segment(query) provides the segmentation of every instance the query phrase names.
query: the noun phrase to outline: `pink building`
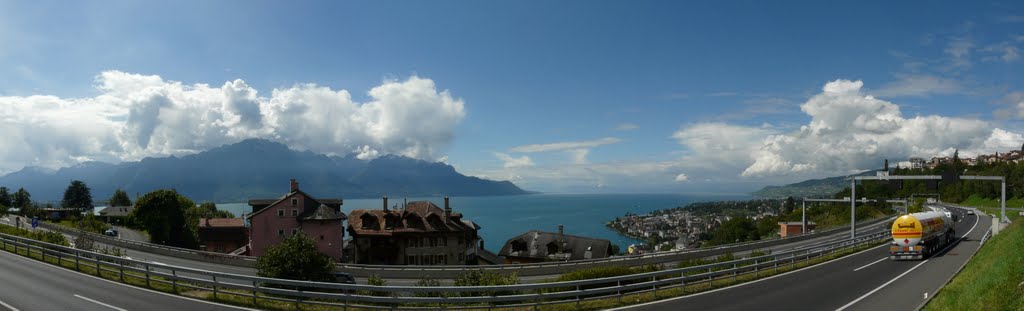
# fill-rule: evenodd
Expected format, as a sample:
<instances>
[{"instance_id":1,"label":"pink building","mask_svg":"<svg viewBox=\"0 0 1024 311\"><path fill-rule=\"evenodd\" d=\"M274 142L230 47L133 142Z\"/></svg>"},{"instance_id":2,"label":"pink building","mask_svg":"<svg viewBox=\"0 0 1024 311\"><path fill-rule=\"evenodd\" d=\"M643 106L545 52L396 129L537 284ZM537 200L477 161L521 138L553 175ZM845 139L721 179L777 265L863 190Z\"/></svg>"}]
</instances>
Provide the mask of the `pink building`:
<instances>
[{"instance_id":1,"label":"pink building","mask_svg":"<svg viewBox=\"0 0 1024 311\"><path fill-rule=\"evenodd\" d=\"M253 213L245 217L250 221L251 252L253 256L260 256L271 246L282 242L288 235L301 233L305 234L318 243L318 250L322 253L332 257L337 261L341 261L344 233L344 227L343 223L347 217L341 211L342 199L316 199L300 190L296 181L291 179L289 192L280 198L274 199L252 199L248 202L253 208Z\"/></svg>"}]
</instances>

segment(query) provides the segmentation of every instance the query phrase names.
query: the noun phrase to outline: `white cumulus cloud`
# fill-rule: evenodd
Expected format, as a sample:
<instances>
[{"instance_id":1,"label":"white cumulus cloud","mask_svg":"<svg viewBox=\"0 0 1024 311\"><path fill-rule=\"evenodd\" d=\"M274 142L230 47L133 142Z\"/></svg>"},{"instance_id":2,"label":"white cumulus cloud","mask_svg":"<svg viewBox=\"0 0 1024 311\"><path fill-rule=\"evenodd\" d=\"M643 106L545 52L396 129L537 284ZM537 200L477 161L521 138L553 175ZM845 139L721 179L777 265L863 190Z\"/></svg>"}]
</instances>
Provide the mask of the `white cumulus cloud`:
<instances>
[{"instance_id":1,"label":"white cumulus cloud","mask_svg":"<svg viewBox=\"0 0 1024 311\"><path fill-rule=\"evenodd\" d=\"M242 80L229 81L218 87L200 83L190 85L156 76L113 71L106 71L96 76L94 84L100 95L86 98L61 98L54 96L0 96L0 147L0 172L15 170L23 166L62 167L86 160L110 161L135 160L143 157L187 154L250 138L264 138L284 143L293 148L329 154L357 153L360 158L373 158L387 153L431 160L439 158L443 148L453 140L455 127L465 116L464 103L445 90L439 90L431 79L412 76L405 80L388 80L368 91L368 102L355 102L347 91L311 84L304 84L272 90L266 98Z\"/></svg>"},{"instance_id":2,"label":"white cumulus cloud","mask_svg":"<svg viewBox=\"0 0 1024 311\"><path fill-rule=\"evenodd\" d=\"M690 179L688 177L685 173L681 173L675 176L675 182L680 183L686 182Z\"/></svg>"},{"instance_id":3,"label":"white cumulus cloud","mask_svg":"<svg viewBox=\"0 0 1024 311\"><path fill-rule=\"evenodd\" d=\"M997 151L1015 143L1019 148L1020 136L991 126L988 122L976 119L930 116L903 117L897 105L862 92L862 81L837 80L825 84L822 92L812 97L801 106L801 110L811 118L810 122L794 132L769 135L755 153L753 162L741 174L749 177L779 175L809 172L829 174L843 174L879 166L883 159L899 160L914 156L927 157L950 153L958 147L960 154L966 156Z\"/></svg>"},{"instance_id":4,"label":"white cumulus cloud","mask_svg":"<svg viewBox=\"0 0 1024 311\"><path fill-rule=\"evenodd\" d=\"M496 152L493 154L498 158L504 162L503 167L508 168L530 167L535 166L533 162L528 156L514 157L504 153Z\"/></svg>"}]
</instances>

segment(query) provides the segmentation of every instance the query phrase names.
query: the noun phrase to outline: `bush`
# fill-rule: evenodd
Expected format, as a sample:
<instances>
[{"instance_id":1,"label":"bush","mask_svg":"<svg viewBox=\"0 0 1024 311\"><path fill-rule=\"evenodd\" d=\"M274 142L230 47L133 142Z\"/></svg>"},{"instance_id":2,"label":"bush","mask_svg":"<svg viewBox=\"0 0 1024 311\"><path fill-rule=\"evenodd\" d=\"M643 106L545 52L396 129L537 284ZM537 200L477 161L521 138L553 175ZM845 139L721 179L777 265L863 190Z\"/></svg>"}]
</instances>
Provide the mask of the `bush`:
<instances>
[{"instance_id":1,"label":"bush","mask_svg":"<svg viewBox=\"0 0 1024 311\"><path fill-rule=\"evenodd\" d=\"M372 274L367 280L367 285L380 286L387 286L388 282L377 274ZM382 297L386 296L390 296L390 293L386 292L370 291L357 291L357 295L370 296L378 296Z\"/></svg>"},{"instance_id":2,"label":"bush","mask_svg":"<svg viewBox=\"0 0 1024 311\"><path fill-rule=\"evenodd\" d=\"M415 286L422 287L438 287L442 285L440 281L436 279L432 278L428 275L425 275L419 280L415 283ZM446 297L450 296L446 293L430 292L418 292L415 296L424 297Z\"/></svg>"},{"instance_id":3,"label":"bush","mask_svg":"<svg viewBox=\"0 0 1024 311\"><path fill-rule=\"evenodd\" d=\"M302 233L289 236L282 243L269 247L264 254L257 259L256 267L258 271L258 275L263 277L309 281L330 282L334 280L332 273L335 264L331 257L318 252L316 242Z\"/></svg>"},{"instance_id":4,"label":"bush","mask_svg":"<svg viewBox=\"0 0 1024 311\"><path fill-rule=\"evenodd\" d=\"M453 286L503 286L520 284L517 273L505 274L497 272L481 270L472 270L461 273L454 279ZM515 294L514 291L491 292L480 292L464 293L464 295L473 296L510 295Z\"/></svg>"}]
</instances>

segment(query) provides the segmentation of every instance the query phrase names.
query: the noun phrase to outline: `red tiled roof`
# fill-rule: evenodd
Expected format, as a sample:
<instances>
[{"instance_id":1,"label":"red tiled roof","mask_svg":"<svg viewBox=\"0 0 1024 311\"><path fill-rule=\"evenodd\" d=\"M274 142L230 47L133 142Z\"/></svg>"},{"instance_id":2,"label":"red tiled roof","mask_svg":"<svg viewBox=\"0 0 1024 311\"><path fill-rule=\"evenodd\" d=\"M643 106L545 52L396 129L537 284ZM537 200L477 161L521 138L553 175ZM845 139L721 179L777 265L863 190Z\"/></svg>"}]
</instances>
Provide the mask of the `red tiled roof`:
<instances>
[{"instance_id":1,"label":"red tiled roof","mask_svg":"<svg viewBox=\"0 0 1024 311\"><path fill-rule=\"evenodd\" d=\"M413 233L447 231L468 231L475 230L458 219L463 215L459 213L452 213L450 221L444 222L444 210L428 201L407 202L405 210L353 210L349 215L348 220L350 232L361 235L376 235L389 236L393 234L406 232ZM363 228L364 217L369 221L375 221L377 225L370 224L367 228ZM387 218L393 218L397 220L391 228L387 226ZM431 223L430 218L435 215L440 218L441 222Z\"/></svg>"},{"instance_id":2,"label":"red tiled roof","mask_svg":"<svg viewBox=\"0 0 1024 311\"><path fill-rule=\"evenodd\" d=\"M201 218L199 222L199 227L231 228L236 227L244 227L244 220L240 218Z\"/></svg>"}]
</instances>

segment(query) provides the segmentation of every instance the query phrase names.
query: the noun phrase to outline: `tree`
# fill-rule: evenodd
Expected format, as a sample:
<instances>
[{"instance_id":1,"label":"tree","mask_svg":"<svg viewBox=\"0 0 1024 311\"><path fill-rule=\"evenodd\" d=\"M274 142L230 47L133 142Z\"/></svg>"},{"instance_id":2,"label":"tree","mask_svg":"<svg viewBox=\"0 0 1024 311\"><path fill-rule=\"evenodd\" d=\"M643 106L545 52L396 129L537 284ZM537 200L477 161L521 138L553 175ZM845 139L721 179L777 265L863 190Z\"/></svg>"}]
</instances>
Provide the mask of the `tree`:
<instances>
[{"instance_id":1,"label":"tree","mask_svg":"<svg viewBox=\"0 0 1024 311\"><path fill-rule=\"evenodd\" d=\"M142 226L149 232L151 242L161 244L189 248L195 248L197 244L197 231L198 219L189 219L187 212L195 206L194 202L183 195L178 194L175 190L161 189L146 194L136 202L136 208L132 213L131 217L135 223Z\"/></svg>"},{"instance_id":2,"label":"tree","mask_svg":"<svg viewBox=\"0 0 1024 311\"><path fill-rule=\"evenodd\" d=\"M88 186L83 182L79 180L73 180L66 189L61 203L61 207L64 208L76 209L80 214L88 210L92 210L93 208L91 192Z\"/></svg>"},{"instance_id":3,"label":"tree","mask_svg":"<svg viewBox=\"0 0 1024 311\"><path fill-rule=\"evenodd\" d=\"M333 280L334 260L330 257L318 252L316 242L304 234L298 233L287 237L282 243L269 247L264 254L257 259L258 276L265 277L298 280L328 282Z\"/></svg>"},{"instance_id":4,"label":"tree","mask_svg":"<svg viewBox=\"0 0 1024 311\"><path fill-rule=\"evenodd\" d=\"M13 196L12 202L13 206L18 208L23 209L27 207L31 207L32 203L30 193L23 188L19 188L19 189Z\"/></svg>"},{"instance_id":5,"label":"tree","mask_svg":"<svg viewBox=\"0 0 1024 311\"><path fill-rule=\"evenodd\" d=\"M131 206L132 203L127 193L121 189L117 189L109 200L108 205L111 206Z\"/></svg>"},{"instance_id":6,"label":"tree","mask_svg":"<svg viewBox=\"0 0 1024 311\"><path fill-rule=\"evenodd\" d=\"M792 213L796 206L796 204L795 199L791 196L785 200L784 205L784 214L787 215L791 213Z\"/></svg>"},{"instance_id":7,"label":"tree","mask_svg":"<svg viewBox=\"0 0 1024 311\"><path fill-rule=\"evenodd\" d=\"M0 206L11 207L12 207L12 197L7 187L0 187Z\"/></svg>"},{"instance_id":8,"label":"tree","mask_svg":"<svg viewBox=\"0 0 1024 311\"><path fill-rule=\"evenodd\" d=\"M217 210L215 203L209 202L204 202L195 209L197 209L196 214L201 218L235 218L235 215L229 211L223 210Z\"/></svg>"}]
</instances>

